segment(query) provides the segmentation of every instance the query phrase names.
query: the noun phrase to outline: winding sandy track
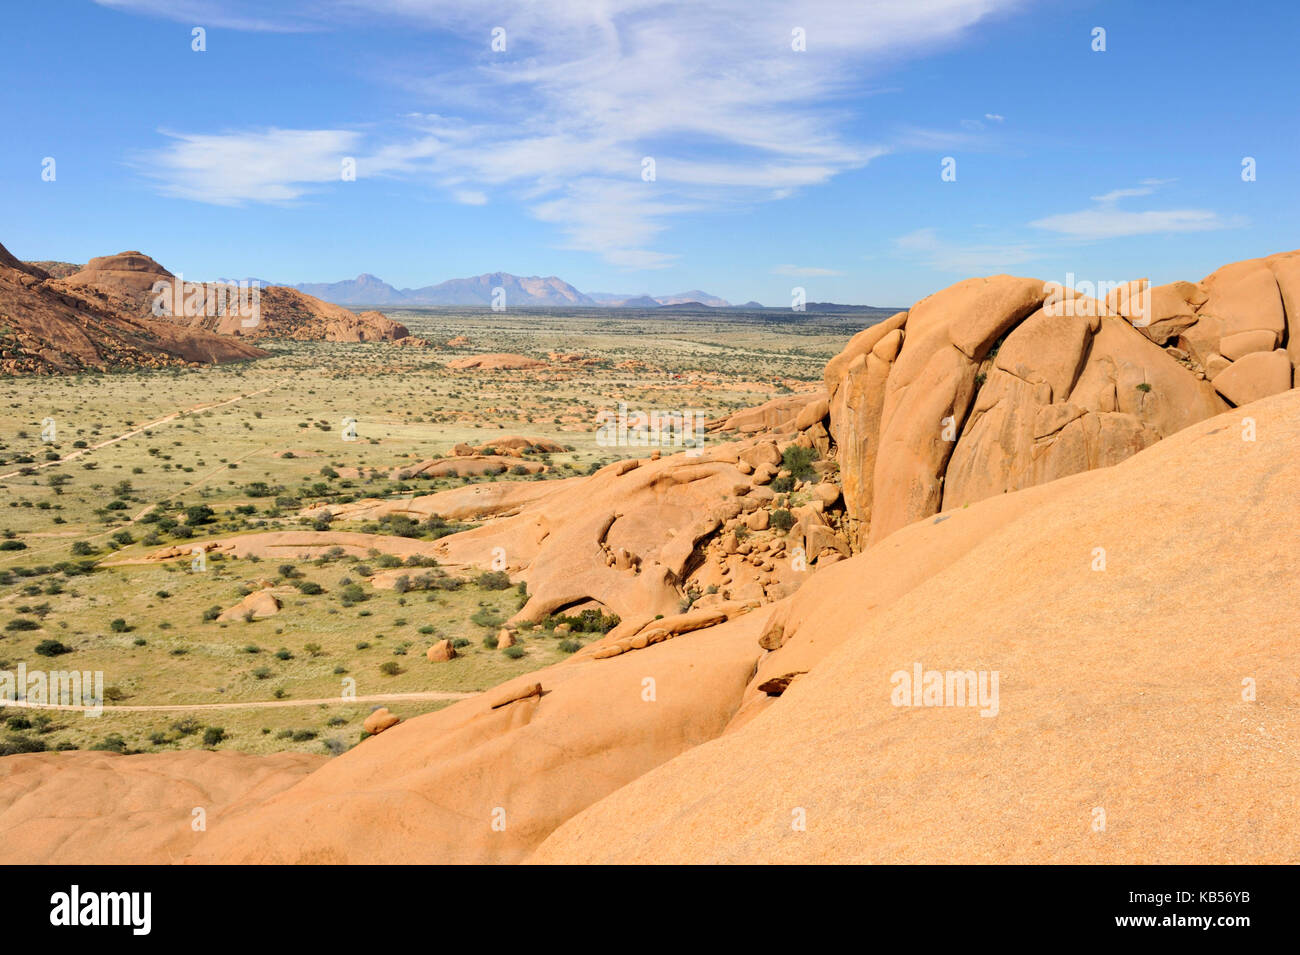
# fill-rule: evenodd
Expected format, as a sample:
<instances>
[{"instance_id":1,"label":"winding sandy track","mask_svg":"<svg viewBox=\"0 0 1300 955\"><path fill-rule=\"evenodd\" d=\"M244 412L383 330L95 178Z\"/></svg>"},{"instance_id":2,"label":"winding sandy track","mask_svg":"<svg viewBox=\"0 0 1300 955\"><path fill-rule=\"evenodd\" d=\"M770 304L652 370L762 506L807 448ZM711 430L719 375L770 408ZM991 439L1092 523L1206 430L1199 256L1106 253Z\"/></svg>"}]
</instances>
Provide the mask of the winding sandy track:
<instances>
[{"instance_id":1,"label":"winding sandy track","mask_svg":"<svg viewBox=\"0 0 1300 955\"><path fill-rule=\"evenodd\" d=\"M142 433L156 426L170 422L183 415L220 407L273 390L269 387L255 392L243 394L218 402L198 405L176 411L117 436L86 448L75 450L57 460L29 465L25 465L23 469L0 475L0 480L22 475L22 470L28 468L38 470L68 462L93 451L98 450Z\"/></svg>"},{"instance_id":2,"label":"winding sandy track","mask_svg":"<svg viewBox=\"0 0 1300 955\"><path fill-rule=\"evenodd\" d=\"M348 704L365 703L436 700L458 700L480 695L476 692L426 691L410 693L363 695L354 697L333 697L293 700L217 703L147 705L106 705L102 707L103 712L149 712L239 709L257 709L344 703ZM31 704L20 702L0 700L0 707L71 711L81 712L100 708L81 705L55 704Z\"/></svg>"}]
</instances>

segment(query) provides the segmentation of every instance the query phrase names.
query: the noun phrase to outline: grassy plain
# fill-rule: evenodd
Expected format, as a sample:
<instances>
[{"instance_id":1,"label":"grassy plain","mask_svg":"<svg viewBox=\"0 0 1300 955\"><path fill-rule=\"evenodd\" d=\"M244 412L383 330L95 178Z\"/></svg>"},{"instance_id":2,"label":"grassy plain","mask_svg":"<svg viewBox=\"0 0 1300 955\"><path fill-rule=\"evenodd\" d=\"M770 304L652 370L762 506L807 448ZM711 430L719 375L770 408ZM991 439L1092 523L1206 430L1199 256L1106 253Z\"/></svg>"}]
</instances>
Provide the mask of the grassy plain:
<instances>
[{"instance_id":1,"label":"grassy plain","mask_svg":"<svg viewBox=\"0 0 1300 955\"><path fill-rule=\"evenodd\" d=\"M339 752L358 742L363 718L379 703L343 701L343 680L353 680L358 696L427 692L470 693L566 657L561 638L544 629L523 634L519 656L483 643L524 599L516 588L496 589L468 577L459 588L400 593L370 588L364 578L382 556L304 561L215 560L196 573L188 561L104 566L170 545L269 530L309 530L298 511L318 501L411 496L482 480L545 480L582 474L611 460L645 451L599 447L594 434L597 413L625 401L631 408L704 410L710 417L817 386L823 365L868 318L860 316L807 316L794 320L740 313L683 314L425 309L387 313L436 346L276 342L267 360L200 369L0 380L0 544L0 669L103 671L106 706L174 706L176 710L108 710L96 719L65 711L0 709L0 751L98 747L133 752L209 745L251 751ZM453 444L516 434L552 439L572 450L543 456L544 475L397 481L387 475L395 466L449 454ZM590 363L557 361L533 371L450 371L451 358L487 352L517 352L545 360L552 353L584 356ZM284 609L263 621L218 623L212 610L229 608L263 580L275 585ZM432 665L423 655L430 642L444 637L462 643L457 660ZM405 718L449 704L449 700L397 700L390 707ZM356 419L356 441L341 438L344 418ZM410 526L400 531L429 538L444 531ZM337 471L355 466L366 474L349 480ZM337 702L255 707L321 698ZM241 704L220 709L191 709L200 704Z\"/></svg>"}]
</instances>

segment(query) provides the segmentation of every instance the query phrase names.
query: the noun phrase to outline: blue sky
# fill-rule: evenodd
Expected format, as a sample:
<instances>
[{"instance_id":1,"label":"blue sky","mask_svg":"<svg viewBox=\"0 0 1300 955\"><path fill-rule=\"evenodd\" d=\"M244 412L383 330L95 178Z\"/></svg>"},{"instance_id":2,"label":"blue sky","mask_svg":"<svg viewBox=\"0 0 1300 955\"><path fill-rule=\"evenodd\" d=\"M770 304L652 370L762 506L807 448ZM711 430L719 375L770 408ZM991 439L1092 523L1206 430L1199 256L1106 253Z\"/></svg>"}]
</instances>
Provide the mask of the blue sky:
<instances>
[{"instance_id":1,"label":"blue sky","mask_svg":"<svg viewBox=\"0 0 1300 955\"><path fill-rule=\"evenodd\" d=\"M0 145L0 241L21 258L72 260L137 248L191 278L255 276L276 281L335 281L368 271L402 288L491 271L560 276L584 291L669 293L698 287L732 300L788 305L792 286L806 287L809 300L902 306L967 275L1008 272L1054 280L1197 279L1225 262L1300 247L1295 39L1300 33L1300 4L1285 0L1243 5L1205 0L891 0L824 3L618 0L211 2L207 0L51 0L8 7L0 47L7 138ZM941 181L943 158L956 159L956 181ZM1255 159L1256 181L1242 181L1242 158ZM342 181L344 158L356 159L356 181ZM192 28L205 29L206 51L193 51ZM505 51L491 49L494 27L505 28ZM1105 52L1092 50L1094 27L1105 29ZM655 159L655 181L643 181L643 157ZM56 160L54 182L41 179L46 156ZM794 29L804 30L806 50L791 49Z\"/></svg>"}]
</instances>

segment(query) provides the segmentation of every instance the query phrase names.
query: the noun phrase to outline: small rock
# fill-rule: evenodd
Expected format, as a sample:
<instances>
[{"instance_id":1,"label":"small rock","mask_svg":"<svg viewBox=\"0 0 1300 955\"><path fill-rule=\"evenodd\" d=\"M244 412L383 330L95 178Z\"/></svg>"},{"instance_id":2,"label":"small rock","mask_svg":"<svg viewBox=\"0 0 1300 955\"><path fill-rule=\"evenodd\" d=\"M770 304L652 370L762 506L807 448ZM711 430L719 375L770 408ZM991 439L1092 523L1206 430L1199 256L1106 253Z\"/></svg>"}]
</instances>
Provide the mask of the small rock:
<instances>
[{"instance_id":1,"label":"small rock","mask_svg":"<svg viewBox=\"0 0 1300 955\"><path fill-rule=\"evenodd\" d=\"M385 707L380 707L367 716L363 723L364 732L375 735L395 725L400 722L400 717L393 714Z\"/></svg>"},{"instance_id":2,"label":"small rock","mask_svg":"<svg viewBox=\"0 0 1300 955\"><path fill-rule=\"evenodd\" d=\"M518 684L502 689L491 699L490 708L495 709L502 707L514 702L542 695L542 687L539 682L524 684Z\"/></svg>"},{"instance_id":3,"label":"small rock","mask_svg":"<svg viewBox=\"0 0 1300 955\"><path fill-rule=\"evenodd\" d=\"M444 639L434 644L427 650L426 655L429 662L446 662L458 656L450 639Z\"/></svg>"}]
</instances>

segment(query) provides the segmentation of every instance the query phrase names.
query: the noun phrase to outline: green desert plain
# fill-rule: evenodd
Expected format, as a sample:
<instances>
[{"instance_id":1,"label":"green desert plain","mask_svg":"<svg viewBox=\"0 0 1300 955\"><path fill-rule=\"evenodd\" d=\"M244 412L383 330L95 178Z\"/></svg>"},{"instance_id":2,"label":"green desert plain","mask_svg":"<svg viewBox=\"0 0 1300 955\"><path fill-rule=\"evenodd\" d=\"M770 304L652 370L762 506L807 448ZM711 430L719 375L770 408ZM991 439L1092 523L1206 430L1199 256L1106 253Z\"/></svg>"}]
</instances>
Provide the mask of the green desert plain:
<instances>
[{"instance_id":1,"label":"green desert plain","mask_svg":"<svg viewBox=\"0 0 1300 955\"><path fill-rule=\"evenodd\" d=\"M376 535L376 548L361 556L326 549L304 559L206 556L200 568L188 553L203 542L275 530L330 535L331 524L301 513L314 505L374 498L393 500L490 480L552 480L579 475L645 449L599 446L596 415L622 402L633 408L702 411L708 419L819 385L824 364L877 313L709 312L666 315L620 310L429 309L387 311L430 347L399 347L391 343L265 342L270 358L211 367L6 378L0 396L9 408L0 429L0 671L42 659L51 670L103 671L103 713L10 708L0 712L0 752L97 748L130 753L205 746L254 752L293 750L339 754L363 738L362 721L378 705L393 705L406 719L558 660L596 634L555 632L556 620L520 630L515 647L496 648L497 629L523 603L523 593L500 574L455 573L407 558L420 587L377 589L366 578L401 559L384 553L383 536L429 541L469 526L452 520L348 522L346 530ZM548 439L566 450L504 460L501 475L394 479L392 469L448 455L458 442L479 445L503 434ZM519 353L547 362L536 369L450 370L448 360L487 352ZM216 620L217 615L269 583L283 608L268 618ZM442 664L426 661L425 648L441 639L453 640L459 656ZM179 548L174 560L145 560L166 547ZM521 460L546 466L539 474L519 474ZM344 419L355 419L355 438L344 440Z\"/></svg>"}]
</instances>

